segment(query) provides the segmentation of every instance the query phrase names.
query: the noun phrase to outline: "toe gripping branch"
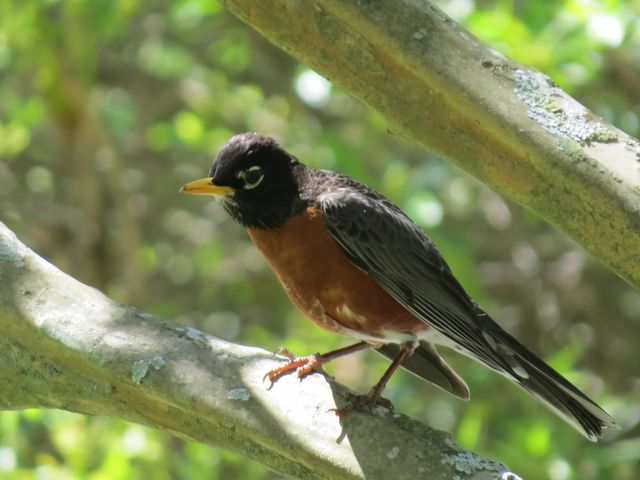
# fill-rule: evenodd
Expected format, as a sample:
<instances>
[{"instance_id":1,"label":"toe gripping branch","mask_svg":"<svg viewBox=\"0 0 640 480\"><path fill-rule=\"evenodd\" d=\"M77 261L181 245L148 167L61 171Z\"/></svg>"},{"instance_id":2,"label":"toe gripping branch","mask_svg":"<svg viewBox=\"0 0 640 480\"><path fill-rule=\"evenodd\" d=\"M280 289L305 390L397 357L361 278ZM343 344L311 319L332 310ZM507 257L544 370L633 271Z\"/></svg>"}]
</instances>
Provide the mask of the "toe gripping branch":
<instances>
[{"instance_id":1,"label":"toe gripping branch","mask_svg":"<svg viewBox=\"0 0 640 480\"><path fill-rule=\"evenodd\" d=\"M297 357L284 347L278 350L278 354L283 355L289 359L286 363L266 373L262 380L268 379L270 383L268 387L270 389L283 376L296 372L299 379L316 372L327 375L323 367L324 364L336 358L368 348L376 348L371 344L364 341L323 354L314 354L302 357ZM347 398L347 405L342 408L332 409L337 415L341 416L355 409L364 408L370 411L378 404L392 411L395 409L389 400L382 397L382 393L393 374L406 358L411 355L417 346L416 342L409 342L402 345L398 354L377 383L364 395L351 394Z\"/></svg>"},{"instance_id":2,"label":"toe gripping branch","mask_svg":"<svg viewBox=\"0 0 640 480\"><path fill-rule=\"evenodd\" d=\"M308 375L317 372L327 375L323 367L324 364L336 358L368 348L372 348L374 346L366 342L358 342L358 343L345 347L323 354L314 354L302 357L297 357L284 347L280 348L276 353L283 355L289 359L286 363L266 373L262 380L268 379L270 383L268 389L272 388L275 383L278 379L295 371L299 379L302 379Z\"/></svg>"},{"instance_id":3,"label":"toe gripping branch","mask_svg":"<svg viewBox=\"0 0 640 480\"><path fill-rule=\"evenodd\" d=\"M373 410L374 407L379 405L384 407L391 411L395 410L391 401L382 397L382 393L391 377L404 360L414 352L418 344L415 342L401 344L400 350L398 354L377 383L371 388L367 394L363 395L350 394L347 398L347 405L342 408L333 410L337 416L342 416L353 410L363 408L369 411Z\"/></svg>"}]
</instances>

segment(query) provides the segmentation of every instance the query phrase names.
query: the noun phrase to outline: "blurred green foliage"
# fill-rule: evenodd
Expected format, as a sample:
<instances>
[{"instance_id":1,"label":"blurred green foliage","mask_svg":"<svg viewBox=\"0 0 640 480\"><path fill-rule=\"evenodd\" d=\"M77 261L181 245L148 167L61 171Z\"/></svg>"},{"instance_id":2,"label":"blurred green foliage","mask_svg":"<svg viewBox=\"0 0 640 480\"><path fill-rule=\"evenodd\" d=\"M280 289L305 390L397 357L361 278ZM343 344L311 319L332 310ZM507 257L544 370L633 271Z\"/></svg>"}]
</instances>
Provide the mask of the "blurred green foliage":
<instances>
[{"instance_id":1,"label":"blurred green foliage","mask_svg":"<svg viewBox=\"0 0 640 480\"><path fill-rule=\"evenodd\" d=\"M465 286L494 317L611 412L624 428L637 428L624 439L593 446L518 389L488 370L452 354L448 358L470 383L474 398L465 404L403 373L395 376L387 392L397 408L433 426L453 432L464 446L499 460L531 479L635 479L640 468L640 378L638 372L640 295L548 225L417 146L388 134L383 119L274 47L211 0L0 0L0 218L33 248L66 271L119 300L234 341L274 349L283 344L300 355L342 346L345 340L314 327L293 309L265 264L243 234L214 203L176 194L180 184L206 174L212 154L234 133L253 130L277 136L284 146L310 165L340 170L376 187L408 211L432 236ZM544 71L597 113L637 137L640 133L640 0L574 0L535 2L492 0L440 0L440 6L484 40L506 54ZM278 476L220 449L179 440L163 433L108 418L93 418L56 411L31 410L0 413L0 477L4 479L272 479ZM367 352L336 361L332 370L341 381L364 391L384 369L385 361Z\"/></svg>"}]
</instances>

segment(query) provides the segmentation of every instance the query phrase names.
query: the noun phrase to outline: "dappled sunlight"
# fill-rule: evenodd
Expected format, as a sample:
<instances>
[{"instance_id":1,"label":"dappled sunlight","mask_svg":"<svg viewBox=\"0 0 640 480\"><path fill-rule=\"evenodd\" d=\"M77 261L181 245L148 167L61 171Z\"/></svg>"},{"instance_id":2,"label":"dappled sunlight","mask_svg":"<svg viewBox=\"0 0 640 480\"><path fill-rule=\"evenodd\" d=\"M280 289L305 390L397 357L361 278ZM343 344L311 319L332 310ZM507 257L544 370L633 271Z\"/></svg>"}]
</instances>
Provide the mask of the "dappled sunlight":
<instances>
[{"instance_id":1,"label":"dappled sunlight","mask_svg":"<svg viewBox=\"0 0 640 480\"><path fill-rule=\"evenodd\" d=\"M341 457L348 455L348 446L340 446L335 442L341 435L341 429L338 417L331 411L336 405L331 394L331 380L320 374L312 374L300 381L295 373L283 376L270 387L268 380L263 379L266 373L277 366L281 359L276 363L273 358L268 360L262 359L247 362L241 369L241 376L250 393L261 405L268 417L268 422L276 422L277 428L286 433L287 441L282 444L283 450L291 448L303 448L309 451L321 451L327 453L327 459L335 454ZM269 436L274 434L273 429L265 429Z\"/></svg>"},{"instance_id":2,"label":"dappled sunlight","mask_svg":"<svg viewBox=\"0 0 640 480\"><path fill-rule=\"evenodd\" d=\"M386 412L376 412L372 431L362 427L366 413L339 420L326 411L343 401L343 389L317 374L300 382L291 374L269 389L261 377L278 362L272 354L247 348L240 376L226 375L238 361L226 340L274 350L281 344L300 356L344 346L344 339L315 327L294 309L258 251L215 201L180 196L177 189L188 180L206 176L215 153L234 134L252 130L273 135L305 164L349 174L377 189L407 211L435 242L468 292L502 325L603 405L623 428L620 441L589 445L520 391L475 362L446 354L473 390L471 402L458 401L402 372L394 376L386 392L400 412L452 433L464 447L503 462L527 478L636 480L639 453L640 385L638 370L640 294L544 221L423 148L409 142L383 118L333 83L278 49L214 1L138 2L97 2L21 0L7 3L0 24L0 219L43 259L22 260L28 248L17 244L18 257L8 257L0 244L0 260L20 273L10 279L0 267L0 319L4 336L34 347L35 375L25 379L55 387L81 358L93 361L66 393L71 398L54 406L88 410L94 389L108 398L97 413L114 413L131 396L144 400L150 388L159 390L169 423L180 406L193 424L215 432L216 424L198 417L209 408L223 408L229 426L255 425L282 440L282 456L317 447L340 453L351 447L357 456L379 445L382 460L400 462L408 453L403 445L384 444ZM438 0L434 3L499 52L540 70L603 118L636 137L640 135L638 1L484 2L469 0ZM1 412L0 478L12 480L39 477L143 480L157 475L180 479L274 479L268 470L235 454L106 417L89 417L54 411ZM387 362L373 353L358 353L327 365L338 381L362 393L376 381ZM585 150L619 149L604 162L620 179L638 179L640 171L618 160L630 147L592 142ZM114 380L101 376L114 361L130 390L110 393ZM431 45L426 28L407 33L419 45ZM54 362L42 362L43 355L64 344L66 353ZM27 319L22 325L3 324L16 311ZM461 149L467 140L466 131L450 131ZM343 443L325 442L314 428L330 429L325 436ZM638 216L638 205L624 204L626 215ZM598 234L613 235L605 218ZM21 350L6 349L3 358L14 359ZM512 159L506 157L502 174L507 175ZM26 407L43 401L29 396ZM563 198L550 198L560 209ZM2 400L13 400L7 387ZM286 393L296 391L295 404ZM53 275L48 283L40 273Z\"/></svg>"}]
</instances>

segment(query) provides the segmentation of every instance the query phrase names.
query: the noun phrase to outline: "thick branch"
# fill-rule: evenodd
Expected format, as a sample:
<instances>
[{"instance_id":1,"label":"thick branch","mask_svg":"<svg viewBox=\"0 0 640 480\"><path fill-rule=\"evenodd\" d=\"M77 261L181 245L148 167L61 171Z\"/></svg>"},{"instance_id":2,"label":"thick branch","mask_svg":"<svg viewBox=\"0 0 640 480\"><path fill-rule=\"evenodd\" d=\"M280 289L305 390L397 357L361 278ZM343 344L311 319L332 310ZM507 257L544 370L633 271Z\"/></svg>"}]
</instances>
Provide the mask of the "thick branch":
<instances>
[{"instance_id":1,"label":"thick branch","mask_svg":"<svg viewBox=\"0 0 640 480\"><path fill-rule=\"evenodd\" d=\"M636 287L640 286L640 147L637 141L589 112L541 73L513 62L484 44L426 1L403 0L387 1L317 0L313 2L282 0L224 0L230 10L273 42L350 92L385 117L393 130L419 142L444 156L482 181L546 218Z\"/></svg>"},{"instance_id":2,"label":"thick branch","mask_svg":"<svg viewBox=\"0 0 640 480\"><path fill-rule=\"evenodd\" d=\"M58 408L82 413L108 415L155 427L181 437L226 448L254 460L290 478L319 479L355 479L422 478L445 479L456 478L489 479L506 470L502 465L480 458L456 445L448 434L434 430L407 417L382 410L371 414L352 412L340 420L328 410L343 405L346 388L317 374L300 382L292 376L281 379L272 389L266 389L261 376L278 363L274 356L262 350L235 345L114 302L96 290L78 282L31 252L0 222L0 385L0 409L19 409L31 407Z\"/></svg>"}]
</instances>

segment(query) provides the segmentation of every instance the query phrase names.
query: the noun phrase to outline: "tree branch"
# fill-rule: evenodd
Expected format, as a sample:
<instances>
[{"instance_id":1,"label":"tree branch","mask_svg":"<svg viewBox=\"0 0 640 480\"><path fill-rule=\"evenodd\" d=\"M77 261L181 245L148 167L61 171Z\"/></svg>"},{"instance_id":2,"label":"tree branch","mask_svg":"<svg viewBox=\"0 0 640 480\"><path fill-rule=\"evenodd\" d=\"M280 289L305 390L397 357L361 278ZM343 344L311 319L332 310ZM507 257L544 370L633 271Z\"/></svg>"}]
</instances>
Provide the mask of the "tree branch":
<instances>
[{"instance_id":1,"label":"tree branch","mask_svg":"<svg viewBox=\"0 0 640 480\"><path fill-rule=\"evenodd\" d=\"M273 42L345 89L381 114L393 130L434 150L498 191L536 212L570 236L587 250L635 286L640 288L640 143L597 117L559 88L546 75L511 61L484 44L426 1L401 0L389 1L316 0L312 3L287 0L223 0L229 10Z\"/></svg>"},{"instance_id":2,"label":"tree branch","mask_svg":"<svg viewBox=\"0 0 640 480\"><path fill-rule=\"evenodd\" d=\"M458 447L447 433L436 431L407 417L382 410L371 413L353 412L340 419L328 410L343 405L347 388L316 374L300 382L293 376L284 377L268 390L262 380L263 374L278 364L275 356L262 350L236 345L114 302L98 291L67 276L27 248L0 222L0 349L0 409L55 408L88 414L109 415L161 429L181 437L223 447L258 462L287 477L306 479L356 479L423 478L426 471L432 479L489 479L506 470L502 465L479 457Z\"/></svg>"}]
</instances>

